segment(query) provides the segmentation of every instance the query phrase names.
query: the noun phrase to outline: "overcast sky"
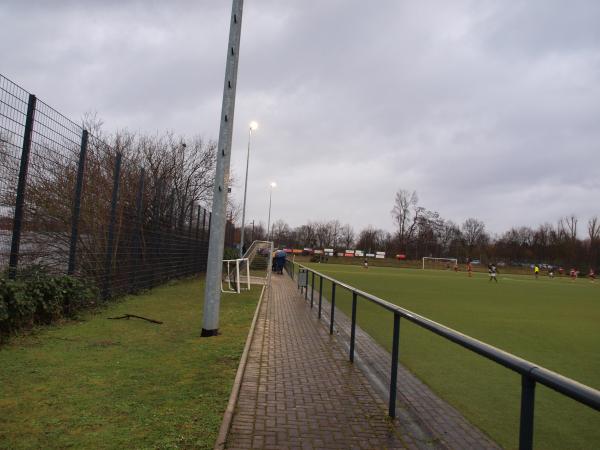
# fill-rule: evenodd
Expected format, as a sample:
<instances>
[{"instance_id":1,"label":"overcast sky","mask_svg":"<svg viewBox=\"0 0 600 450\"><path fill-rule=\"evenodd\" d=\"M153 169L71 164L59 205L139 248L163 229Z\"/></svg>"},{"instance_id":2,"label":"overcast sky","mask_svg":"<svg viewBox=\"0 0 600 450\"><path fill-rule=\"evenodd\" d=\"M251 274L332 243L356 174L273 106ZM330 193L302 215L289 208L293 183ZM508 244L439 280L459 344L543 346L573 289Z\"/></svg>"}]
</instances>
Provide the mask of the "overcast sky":
<instances>
[{"instance_id":1,"label":"overcast sky","mask_svg":"<svg viewBox=\"0 0 600 450\"><path fill-rule=\"evenodd\" d=\"M582 227L589 216L600 214L600 2L595 0L452 1L245 0L232 163L237 180L233 195L242 198L248 123L255 119L261 126L252 138L247 218L266 222L269 181L279 183L273 194L273 219L282 218L295 227L309 220L337 218L358 228L368 225L391 230L394 193L401 188L417 191L422 205L460 223L469 216L483 220L490 232L501 232L514 225L537 225L573 213L579 216ZM97 111L108 132L123 128L150 133L171 130L179 134L217 139L231 3L223 0L167 1L35 1L3 0L0 4L0 72L76 121L87 111Z\"/></svg>"}]
</instances>

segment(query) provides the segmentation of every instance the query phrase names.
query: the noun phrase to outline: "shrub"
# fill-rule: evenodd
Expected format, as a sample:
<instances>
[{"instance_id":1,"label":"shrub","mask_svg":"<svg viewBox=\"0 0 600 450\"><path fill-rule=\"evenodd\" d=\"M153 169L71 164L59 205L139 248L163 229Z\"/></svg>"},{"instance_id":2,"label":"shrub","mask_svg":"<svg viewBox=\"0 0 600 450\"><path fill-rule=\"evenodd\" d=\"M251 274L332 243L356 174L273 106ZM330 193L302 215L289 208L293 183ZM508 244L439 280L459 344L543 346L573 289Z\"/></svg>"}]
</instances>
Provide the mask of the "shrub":
<instances>
[{"instance_id":1,"label":"shrub","mask_svg":"<svg viewBox=\"0 0 600 450\"><path fill-rule=\"evenodd\" d=\"M33 325L35 309L35 305L25 294L24 284L18 281L0 279L0 295L1 301L4 305L3 309L6 311L6 317L0 323L0 329L4 333L9 333L17 329L29 327Z\"/></svg>"},{"instance_id":2,"label":"shrub","mask_svg":"<svg viewBox=\"0 0 600 450\"><path fill-rule=\"evenodd\" d=\"M72 317L79 311L87 307L94 306L98 295L96 288L82 280L64 275L50 275L40 268L30 268L25 272L20 272L18 280L11 280L0 277L0 334L6 335L21 329L31 328L35 324L48 324L63 317Z\"/></svg>"}]
</instances>

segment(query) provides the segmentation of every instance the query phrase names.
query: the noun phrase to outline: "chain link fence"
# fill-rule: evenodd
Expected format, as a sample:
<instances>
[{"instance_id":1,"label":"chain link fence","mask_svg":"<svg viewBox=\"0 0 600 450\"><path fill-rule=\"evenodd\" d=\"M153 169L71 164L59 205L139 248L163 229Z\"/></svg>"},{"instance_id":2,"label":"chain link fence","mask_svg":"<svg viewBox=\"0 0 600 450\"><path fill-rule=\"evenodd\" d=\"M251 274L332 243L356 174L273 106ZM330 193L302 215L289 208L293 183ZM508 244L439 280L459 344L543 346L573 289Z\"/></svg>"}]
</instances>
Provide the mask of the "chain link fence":
<instances>
[{"instance_id":1,"label":"chain link fence","mask_svg":"<svg viewBox=\"0 0 600 450\"><path fill-rule=\"evenodd\" d=\"M0 270L7 271L10 278L16 278L22 270L38 265L53 273L74 275L94 282L105 298L154 287L170 279L187 276L205 271L212 213L200 205L194 195L180 189L167 177L150 175L140 162L129 158L0 74ZM226 246L232 246L234 225L227 221Z\"/></svg>"}]
</instances>

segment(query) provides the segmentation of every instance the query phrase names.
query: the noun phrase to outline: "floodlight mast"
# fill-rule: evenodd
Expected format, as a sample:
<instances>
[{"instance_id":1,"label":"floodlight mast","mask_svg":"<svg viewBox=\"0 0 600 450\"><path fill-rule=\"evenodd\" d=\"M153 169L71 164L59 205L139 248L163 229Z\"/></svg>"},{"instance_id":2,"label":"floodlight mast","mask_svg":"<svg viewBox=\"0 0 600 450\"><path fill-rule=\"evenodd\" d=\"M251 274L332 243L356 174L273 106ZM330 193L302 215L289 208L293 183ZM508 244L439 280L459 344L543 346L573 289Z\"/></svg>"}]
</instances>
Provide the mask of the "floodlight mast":
<instances>
[{"instance_id":1,"label":"floodlight mast","mask_svg":"<svg viewBox=\"0 0 600 450\"><path fill-rule=\"evenodd\" d=\"M219 323L220 301L221 297L220 286L225 237L227 195L228 191L234 115L242 19L243 0L233 0L230 27L229 41L227 51L226 68L217 154L217 158L213 194L211 233L210 231L203 313L203 320L201 336L205 337L218 335Z\"/></svg>"}]
</instances>

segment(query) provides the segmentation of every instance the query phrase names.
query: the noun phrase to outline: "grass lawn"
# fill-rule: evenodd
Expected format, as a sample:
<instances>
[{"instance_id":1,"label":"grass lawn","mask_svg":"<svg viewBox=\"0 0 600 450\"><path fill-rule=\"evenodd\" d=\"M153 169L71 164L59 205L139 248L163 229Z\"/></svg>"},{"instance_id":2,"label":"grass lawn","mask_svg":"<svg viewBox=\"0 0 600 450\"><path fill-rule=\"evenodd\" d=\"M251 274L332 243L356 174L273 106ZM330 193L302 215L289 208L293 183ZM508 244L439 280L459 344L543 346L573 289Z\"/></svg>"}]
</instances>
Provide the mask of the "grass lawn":
<instances>
[{"instance_id":1,"label":"grass lawn","mask_svg":"<svg viewBox=\"0 0 600 450\"><path fill-rule=\"evenodd\" d=\"M325 264L310 264L317 270L478 339L595 388L600 389L600 284L592 284L583 279L572 282L562 278L551 279L499 274L499 284L490 283L486 274L476 274L472 279L462 272L371 267L367 270L357 266ZM509 370L470 352L406 321L401 321L400 360L440 395L456 407L468 418L506 448L517 448L520 399L520 377ZM537 384L536 394L534 447L542 449L597 449L600 442L600 413ZM358 300L358 324L387 348L391 349L393 315L370 303ZM339 288L336 293L336 304L348 314L351 309L351 296ZM330 297L331 286L324 282L324 295Z\"/></svg>"},{"instance_id":2,"label":"grass lawn","mask_svg":"<svg viewBox=\"0 0 600 450\"><path fill-rule=\"evenodd\" d=\"M81 321L44 329L31 336L16 338L0 349L0 448L18 449L25 448L213 448L260 292L260 286L240 295L223 295L221 306L221 336L209 338L200 338L204 281L194 280L177 282L153 290L147 294L129 297L96 314L85 315ZM165 322L159 325L137 319L125 320L106 320L126 313L135 314Z\"/></svg>"}]
</instances>

